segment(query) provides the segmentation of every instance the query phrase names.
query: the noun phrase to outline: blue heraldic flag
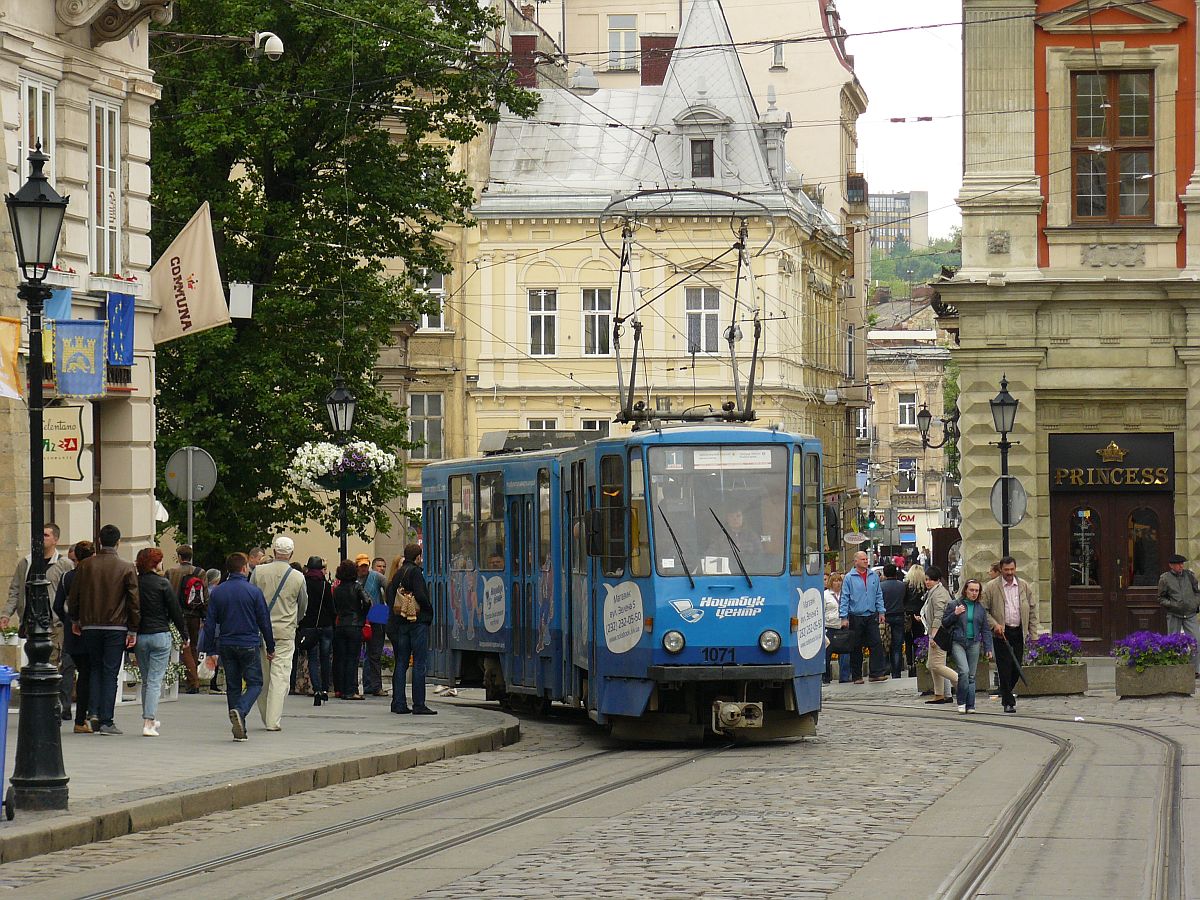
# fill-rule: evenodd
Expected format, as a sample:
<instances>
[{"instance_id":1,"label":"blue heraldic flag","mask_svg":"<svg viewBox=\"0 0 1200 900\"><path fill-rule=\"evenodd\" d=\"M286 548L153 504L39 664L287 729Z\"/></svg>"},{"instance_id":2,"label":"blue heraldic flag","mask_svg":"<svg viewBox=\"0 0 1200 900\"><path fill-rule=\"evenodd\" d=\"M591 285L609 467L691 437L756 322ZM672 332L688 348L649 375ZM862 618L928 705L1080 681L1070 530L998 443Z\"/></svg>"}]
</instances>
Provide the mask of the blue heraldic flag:
<instances>
[{"instance_id":1,"label":"blue heraldic flag","mask_svg":"<svg viewBox=\"0 0 1200 900\"><path fill-rule=\"evenodd\" d=\"M108 342L107 363L112 366L132 366L134 362L134 328L135 300L132 294L109 292L107 298Z\"/></svg>"},{"instance_id":2,"label":"blue heraldic flag","mask_svg":"<svg viewBox=\"0 0 1200 900\"><path fill-rule=\"evenodd\" d=\"M65 320L56 322L54 337L57 366L57 392L60 397L91 398L104 396L105 391L106 333L106 321Z\"/></svg>"}]
</instances>

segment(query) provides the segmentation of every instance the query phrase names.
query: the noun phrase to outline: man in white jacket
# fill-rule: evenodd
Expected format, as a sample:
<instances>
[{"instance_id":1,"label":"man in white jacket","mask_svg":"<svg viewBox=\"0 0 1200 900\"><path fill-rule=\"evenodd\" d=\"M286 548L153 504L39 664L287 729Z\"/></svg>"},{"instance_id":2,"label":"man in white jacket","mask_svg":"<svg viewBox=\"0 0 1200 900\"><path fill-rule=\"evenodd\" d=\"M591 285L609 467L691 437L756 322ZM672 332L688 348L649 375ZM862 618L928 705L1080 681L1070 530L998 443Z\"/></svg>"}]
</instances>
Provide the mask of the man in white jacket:
<instances>
[{"instance_id":1,"label":"man in white jacket","mask_svg":"<svg viewBox=\"0 0 1200 900\"><path fill-rule=\"evenodd\" d=\"M294 541L284 536L277 536L272 543L274 559L268 563L261 563L254 568L250 581L261 589L267 602L275 644L275 653L269 658L264 648L260 647L264 686L258 701L258 709L267 731L280 731L283 708L289 692L292 662L297 624L304 614L307 603L307 592L304 575L290 567L290 561L294 551Z\"/></svg>"}]
</instances>

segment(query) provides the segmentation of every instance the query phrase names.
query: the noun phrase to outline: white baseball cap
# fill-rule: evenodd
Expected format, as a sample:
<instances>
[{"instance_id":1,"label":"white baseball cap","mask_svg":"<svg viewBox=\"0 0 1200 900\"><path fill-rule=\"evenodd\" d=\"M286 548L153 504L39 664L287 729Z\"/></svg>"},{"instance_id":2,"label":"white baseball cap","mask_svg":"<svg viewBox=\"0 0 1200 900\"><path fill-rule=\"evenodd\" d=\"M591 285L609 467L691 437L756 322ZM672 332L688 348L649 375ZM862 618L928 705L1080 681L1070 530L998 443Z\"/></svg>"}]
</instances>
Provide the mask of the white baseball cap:
<instances>
[{"instance_id":1,"label":"white baseball cap","mask_svg":"<svg viewBox=\"0 0 1200 900\"><path fill-rule=\"evenodd\" d=\"M294 544L293 540L285 536L280 535L274 538L272 545L273 551L279 554L291 555L294 551Z\"/></svg>"}]
</instances>

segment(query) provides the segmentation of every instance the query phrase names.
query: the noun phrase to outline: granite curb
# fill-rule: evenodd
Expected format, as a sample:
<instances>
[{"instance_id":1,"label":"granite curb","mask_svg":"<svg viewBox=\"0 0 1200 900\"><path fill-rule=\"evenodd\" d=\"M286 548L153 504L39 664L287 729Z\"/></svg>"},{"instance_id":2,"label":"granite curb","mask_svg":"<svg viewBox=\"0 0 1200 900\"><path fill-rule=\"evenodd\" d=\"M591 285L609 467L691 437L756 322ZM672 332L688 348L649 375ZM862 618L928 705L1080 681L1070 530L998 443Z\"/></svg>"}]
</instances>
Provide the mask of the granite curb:
<instances>
[{"instance_id":1,"label":"granite curb","mask_svg":"<svg viewBox=\"0 0 1200 900\"><path fill-rule=\"evenodd\" d=\"M348 758L292 767L284 766L275 771L198 788L192 787L152 798L131 800L83 814L68 813L23 825L8 825L0 842L0 864L169 825L221 811L236 809L317 789L411 768L435 761L496 750L520 740L520 728L516 718L496 712L504 721L499 725L394 749L352 751Z\"/></svg>"}]
</instances>

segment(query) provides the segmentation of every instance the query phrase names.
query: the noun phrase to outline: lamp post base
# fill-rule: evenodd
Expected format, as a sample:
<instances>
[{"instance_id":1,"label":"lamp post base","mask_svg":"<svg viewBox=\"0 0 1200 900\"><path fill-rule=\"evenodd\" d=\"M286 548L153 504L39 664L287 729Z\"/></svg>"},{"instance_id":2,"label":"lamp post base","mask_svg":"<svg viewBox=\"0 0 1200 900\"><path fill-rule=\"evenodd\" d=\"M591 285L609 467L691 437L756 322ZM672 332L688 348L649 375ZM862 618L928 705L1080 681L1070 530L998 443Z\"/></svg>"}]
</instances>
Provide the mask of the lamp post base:
<instances>
[{"instance_id":1,"label":"lamp post base","mask_svg":"<svg viewBox=\"0 0 1200 900\"><path fill-rule=\"evenodd\" d=\"M20 698L16 762L11 780L14 807L21 810L66 810L68 806L68 779L63 764L60 733L59 694L61 675L48 663L26 665L20 672Z\"/></svg>"}]
</instances>

